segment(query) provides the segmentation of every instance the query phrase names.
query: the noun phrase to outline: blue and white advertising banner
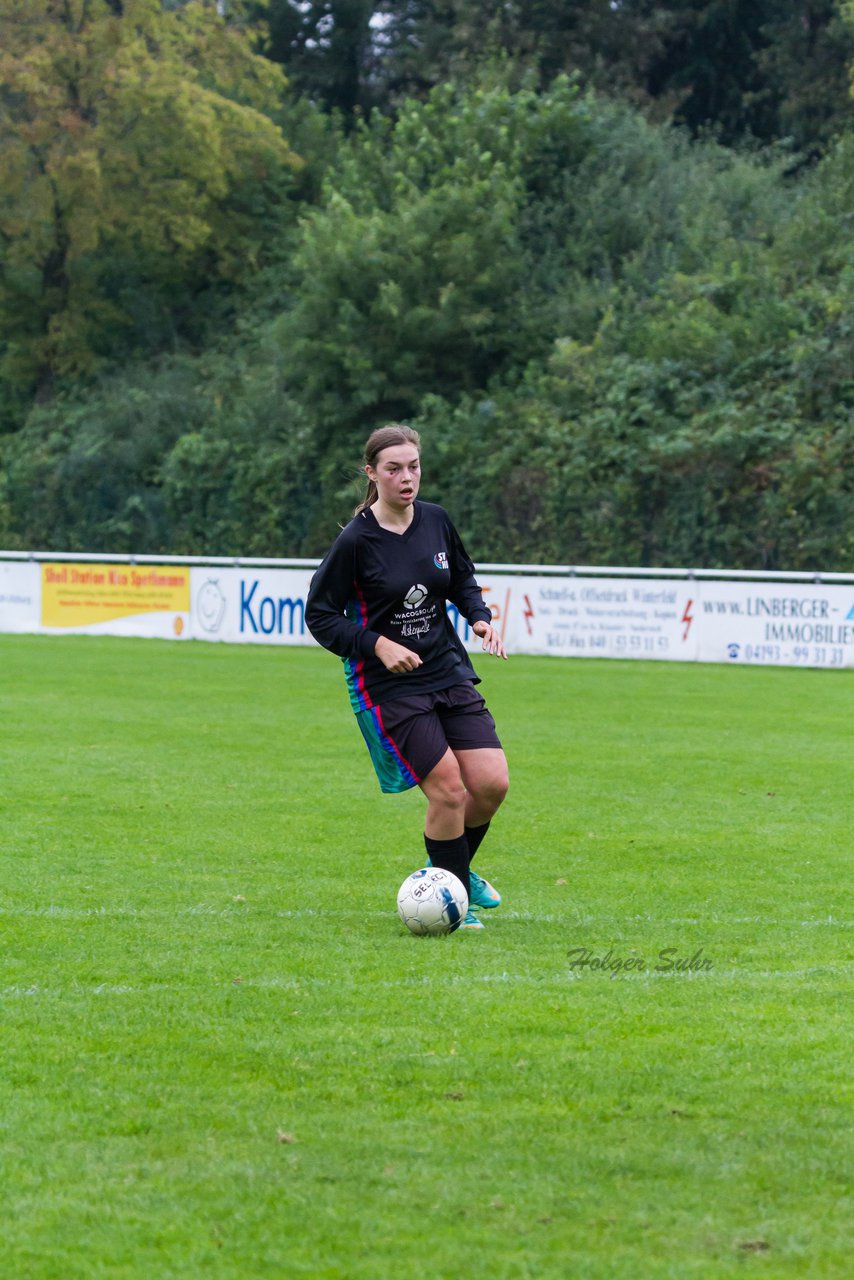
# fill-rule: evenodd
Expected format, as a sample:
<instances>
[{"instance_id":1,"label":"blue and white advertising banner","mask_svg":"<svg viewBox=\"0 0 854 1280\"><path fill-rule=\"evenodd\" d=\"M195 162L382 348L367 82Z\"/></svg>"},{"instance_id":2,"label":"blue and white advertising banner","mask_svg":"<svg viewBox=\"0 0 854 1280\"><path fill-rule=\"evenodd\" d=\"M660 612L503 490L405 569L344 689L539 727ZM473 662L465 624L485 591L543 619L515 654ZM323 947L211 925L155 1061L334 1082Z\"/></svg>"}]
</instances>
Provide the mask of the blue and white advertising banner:
<instances>
[{"instance_id":1,"label":"blue and white advertising banner","mask_svg":"<svg viewBox=\"0 0 854 1280\"><path fill-rule=\"evenodd\" d=\"M191 638L213 641L291 645L316 644L305 626L305 604L313 569L194 567L190 576L191 613L189 634Z\"/></svg>"},{"instance_id":2,"label":"blue and white advertising banner","mask_svg":"<svg viewBox=\"0 0 854 1280\"><path fill-rule=\"evenodd\" d=\"M701 661L771 665L801 665L815 667L854 667L854 586L790 583L706 581L703 585L698 621L702 638Z\"/></svg>"},{"instance_id":3,"label":"blue and white advertising banner","mask_svg":"<svg viewBox=\"0 0 854 1280\"><path fill-rule=\"evenodd\" d=\"M679 576L622 577L587 568L574 574L505 571L476 574L508 652L520 654L844 668L854 668L854 579L837 583ZM314 567L199 563L142 564L138 562L78 563L3 558L0 552L0 632L89 633L274 645L315 645L305 625L305 604ZM451 604L447 613L459 636L474 654L481 643Z\"/></svg>"},{"instance_id":4,"label":"blue and white advertising banner","mask_svg":"<svg viewBox=\"0 0 854 1280\"><path fill-rule=\"evenodd\" d=\"M0 560L0 632L32 632L40 630L41 582L39 566L31 562Z\"/></svg>"}]
</instances>

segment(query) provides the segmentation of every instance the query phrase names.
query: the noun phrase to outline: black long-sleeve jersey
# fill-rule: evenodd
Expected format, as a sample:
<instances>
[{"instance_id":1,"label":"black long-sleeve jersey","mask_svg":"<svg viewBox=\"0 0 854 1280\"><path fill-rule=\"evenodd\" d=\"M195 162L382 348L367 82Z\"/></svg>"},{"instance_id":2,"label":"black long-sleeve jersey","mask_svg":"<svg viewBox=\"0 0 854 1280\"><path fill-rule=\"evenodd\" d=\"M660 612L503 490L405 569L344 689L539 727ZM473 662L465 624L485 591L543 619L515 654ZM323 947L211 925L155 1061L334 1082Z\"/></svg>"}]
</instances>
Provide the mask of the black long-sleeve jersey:
<instances>
[{"instance_id":1,"label":"black long-sleeve jersey","mask_svg":"<svg viewBox=\"0 0 854 1280\"><path fill-rule=\"evenodd\" d=\"M401 534L382 528L368 507L346 525L313 577L306 604L306 625L319 643L342 658L352 705L356 712L408 694L434 692L466 680L479 681L467 653L448 618L446 606L449 600L470 623L492 618L475 579L474 568L447 513L440 506L416 500L411 525ZM382 635L419 654L423 665L405 674L392 674L374 654L376 643Z\"/></svg>"}]
</instances>

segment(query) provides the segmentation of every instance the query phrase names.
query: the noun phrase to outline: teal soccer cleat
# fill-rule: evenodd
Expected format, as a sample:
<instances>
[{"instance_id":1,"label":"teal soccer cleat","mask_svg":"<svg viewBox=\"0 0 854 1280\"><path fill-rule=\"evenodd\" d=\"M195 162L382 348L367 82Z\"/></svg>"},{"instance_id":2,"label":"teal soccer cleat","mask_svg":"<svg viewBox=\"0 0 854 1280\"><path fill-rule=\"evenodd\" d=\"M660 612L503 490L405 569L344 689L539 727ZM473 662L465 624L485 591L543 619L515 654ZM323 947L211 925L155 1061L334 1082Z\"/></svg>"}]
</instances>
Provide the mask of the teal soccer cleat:
<instances>
[{"instance_id":1,"label":"teal soccer cleat","mask_svg":"<svg viewBox=\"0 0 854 1280\"><path fill-rule=\"evenodd\" d=\"M502 900L499 892L488 882L470 869L470 907L490 909L499 906Z\"/></svg>"},{"instance_id":2,"label":"teal soccer cleat","mask_svg":"<svg viewBox=\"0 0 854 1280\"><path fill-rule=\"evenodd\" d=\"M485 927L472 909L469 909L464 919L459 926L460 929L476 930L481 930Z\"/></svg>"},{"instance_id":3,"label":"teal soccer cleat","mask_svg":"<svg viewBox=\"0 0 854 1280\"><path fill-rule=\"evenodd\" d=\"M470 889L470 907L477 908L490 909L500 906L502 899L500 893L486 880L470 869L469 873ZM429 855L426 860L426 866L433 866ZM483 927L481 923L481 926L469 925L469 927Z\"/></svg>"}]
</instances>

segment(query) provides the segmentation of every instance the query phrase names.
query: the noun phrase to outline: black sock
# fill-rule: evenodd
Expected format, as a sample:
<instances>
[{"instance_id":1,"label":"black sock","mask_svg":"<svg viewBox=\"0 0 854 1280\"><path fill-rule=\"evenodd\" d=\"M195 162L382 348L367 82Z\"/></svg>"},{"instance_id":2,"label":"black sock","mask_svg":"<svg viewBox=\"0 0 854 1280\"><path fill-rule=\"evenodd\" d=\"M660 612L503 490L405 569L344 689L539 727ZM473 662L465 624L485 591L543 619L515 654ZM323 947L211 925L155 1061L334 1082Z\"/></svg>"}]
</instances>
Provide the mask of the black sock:
<instances>
[{"instance_id":1,"label":"black sock","mask_svg":"<svg viewBox=\"0 0 854 1280\"><path fill-rule=\"evenodd\" d=\"M470 861L473 859L489 828L490 822L488 821L480 826L472 827L465 826L464 831L468 845Z\"/></svg>"},{"instance_id":2,"label":"black sock","mask_svg":"<svg viewBox=\"0 0 854 1280\"><path fill-rule=\"evenodd\" d=\"M470 859L468 842L465 835L449 840L437 840L425 835L424 842L432 865L450 871L460 879L466 892L470 897L469 865Z\"/></svg>"}]
</instances>

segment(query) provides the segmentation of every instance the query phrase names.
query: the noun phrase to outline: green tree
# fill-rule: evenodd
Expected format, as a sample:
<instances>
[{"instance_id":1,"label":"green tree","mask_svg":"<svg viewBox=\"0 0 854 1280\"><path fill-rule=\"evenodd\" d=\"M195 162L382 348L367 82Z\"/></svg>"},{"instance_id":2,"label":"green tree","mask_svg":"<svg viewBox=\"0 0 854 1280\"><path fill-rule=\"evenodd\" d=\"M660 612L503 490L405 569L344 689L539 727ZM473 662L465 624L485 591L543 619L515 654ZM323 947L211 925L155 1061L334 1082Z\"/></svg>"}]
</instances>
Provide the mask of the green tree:
<instances>
[{"instance_id":1,"label":"green tree","mask_svg":"<svg viewBox=\"0 0 854 1280\"><path fill-rule=\"evenodd\" d=\"M854 39L842 21L838 0L713 0L670 0L666 35L660 50L645 68L643 88L650 97L674 102L674 118L697 132L708 128L727 144L750 136L765 143L786 138L800 153L813 157L853 118L844 91L848 66L854 56Z\"/></svg>"},{"instance_id":2,"label":"green tree","mask_svg":"<svg viewBox=\"0 0 854 1280\"><path fill-rule=\"evenodd\" d=\"M0 545L16 547L47 546L71 551L291 555L301 547L319 495L313 481L317 467L299 416L276 369L276 352L263 330L214 347L196 357L185 353L131 364L60 392L45 404L33 407L24 428L4 438L0 471Z\"/></svg>"},{"instance_id":3,"label":"green tree","mask_svg":"<svg viewBox=\"0 0 854 1280\"><path fill-rule=\"evenodd\" d=\"M264 210L281 197L281 182L297 160L267 113L276 108L284 81L280 70L252 50L252 33L239 22L223 19L216 4L193 0L171 13L157 0L0 0L0 378L22 398L61 375L89 370L99 357L120 351L122 332L131 343L151 328L161 342L200 288L245 277L264 251Z\"/></svg>"},{"instance_id":4,"label":"green tree","mask_svg":"<svg viewBox=\"0 0 854 1280\"><path fill-rule=\"evenodd\" d=\"M681 161L680 216L669 232L671 260L655 262L643 244L588 338L558 338L549 357L532 360L522 378L479 395L424 398L419 423L431 451L425 466L442 477L439 498L451 502L463 529L489 559L847 571L854 565L854 281L848 225L854 201L854 139L847 137L794 188L770 168L696 144Z\"/></svg>"},{"instance_id":5,"label":"green tree","mask_svg":"<svg viewBox=\"0 0 854 1280\"><path fill-rule=\"evenodd\" d=\"M798 153L811 160L825 151L832 140L854 124L854 105L848 92L850 68L854 65L854 28L846 22L839 0L779 0L763 30L767 43L756 55L766 94L774 106L774 136L788 138Z\"/></svg>"},{"instance_id":6,"label":"green tree","mask_svg":"<svg viewBox=\"0 0 854 1280\"><path fill-rule=\"evenodd\" d=\"M298 282L294 307L283 315L278 328L291 386L321 430L334 422L339 430L363 420L367 414L396 415L412 412L422 394L438 383L457 390L485 383L527 341L511 299L518 299L523 276L516 229L522 196L518 153L505 117L512 108L504 92L460 94L442 87L425 104L409 103L393 124L378 116L356 131L326 189L324 203L304 221L302 242L294 261Z\"/></svg>"},{"instance_id":7,"label":"green tree","mask_svg":"<svg viewBox=\"0 0 854 1280\"><path fill-rule=\"evenodd\" d=\"M494 74L478 87L442 87L389 118L376 115L342 138L332 117L310 111L303 135L327 147L323 191L298 225L298 252L259 275L251 310L241 307L232 331L201 351L130 363L35 406L22 430L0 442L0 536L17 544L59 548L316 555L352 508L351 478L365 434L386 417L404 416L423 425L430 496L449 503L484 559L848 570L854 566L854 294L850 226L854 197L854 135L845 133L818 164L791 176L787 159L697 141L560 79L545 92L512 89Z\"/></svg>"},{"instance_id":8,"label":"green tree","mask_svg":"<svg viewBox=\"0 0 854 1280\"><path fill-rule=\"evenodd\" d=\"M450 79L467 83L485 61L505 59L516 69L516 84L527 77L544 89L560 73L578 74L586 84L635 96L646 64L658 53L669 22L668 6L653 1L615 4L610 0L585 0L569 5L562 0L534 0L530 3L502 0L406 0L402 3L378 3L375 7L374 69L380 94L396 102L408 95L422 96L437 84Z\"/></svg>"},{"instance_id":9,"label":"green tree","mask_svg":"<svg viewBox=\"0 0 854 1280\"><path fill-rule=\"evenodd\" d=\"M294 89L331 110L339 110L349 117L356 111L367 111L377 103L372 82L374 67L374 40L372 23L377 7L369 0L310 0L296 5L289 0L265 0L252 6L258 16L265 15L268 34L264 47L268 56L276 62L283 64Z\"/></svg>"},{"instance_id":10,"label":"green tree","mask_svg":"<svg viewBox=\"0 0 854 1280\"><path fill-rule=\"evenodd\" d=\"M512 69L516 87L526 81L544 90L558 74L573 74L586 86L640 105L650 118L686 124L694 134L710 132L728 145L750 137L764 143L785 139L801 156L814 159L851 120L854 111L846 96L848 68L854 59L854 35L843 20L839 0L590 0L567 5L563 0L401 0L376 0L329 0L295 6L288 0L271 0L271 57L283 62L301 89L319 101L347 112L376 105L390 110L410 96L424 97L443 81L473 84L483 63L502 58Z\"/></svg>"}]
</instances>

